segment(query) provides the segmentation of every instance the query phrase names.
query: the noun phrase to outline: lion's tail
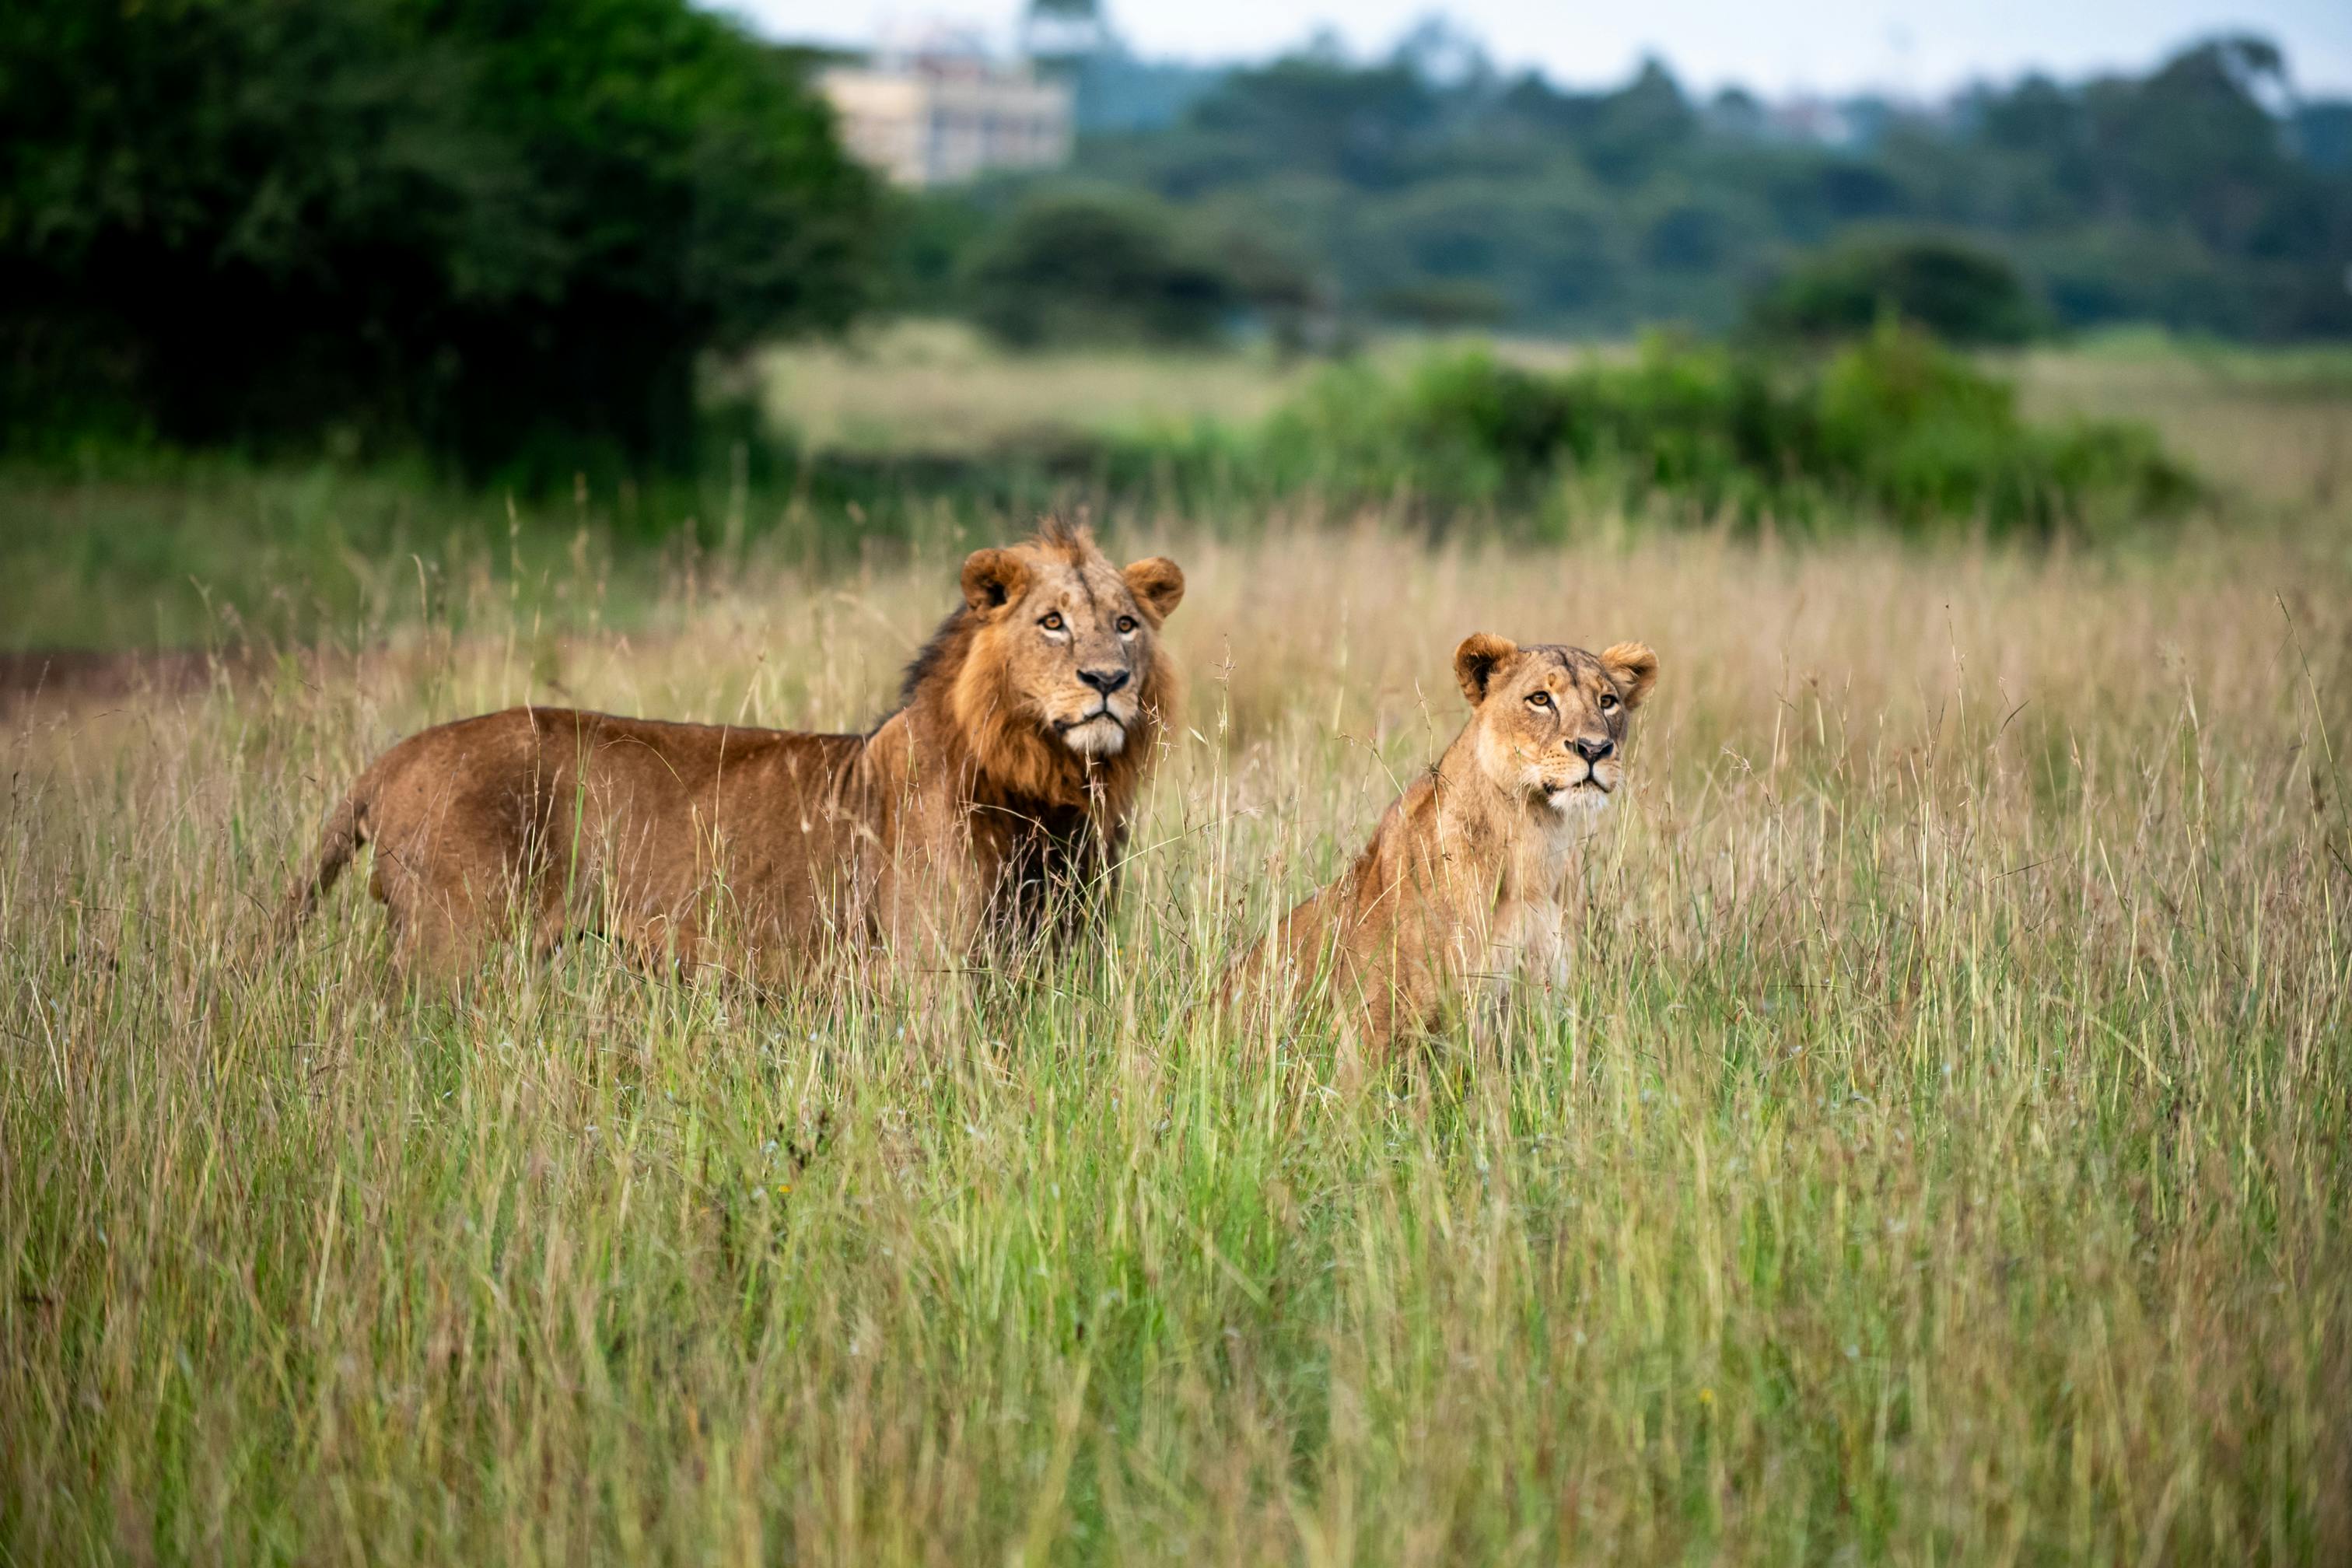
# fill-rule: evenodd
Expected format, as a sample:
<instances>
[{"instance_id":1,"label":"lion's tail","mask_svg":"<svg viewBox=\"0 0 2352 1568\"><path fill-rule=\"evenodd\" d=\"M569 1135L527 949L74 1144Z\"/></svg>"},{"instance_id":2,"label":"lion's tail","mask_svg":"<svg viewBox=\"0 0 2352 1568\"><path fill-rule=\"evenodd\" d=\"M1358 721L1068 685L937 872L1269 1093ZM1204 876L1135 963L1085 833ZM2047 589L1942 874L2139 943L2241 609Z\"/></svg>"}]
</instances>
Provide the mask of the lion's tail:
<instances>
[{"instance_id":1,"label":"lion's tail","mask_svg":"<svg viewBox=\"0 0 2352 1568\"><path fill-rule=\"evenodd\" d=\"M314 871L298 879L289 892L280 914L280 931L289 937L337 880L361 844L366 841L366 817L371 800L373 770L369 770L329 814L322 827Z\"/></svg>"}]
</instances>

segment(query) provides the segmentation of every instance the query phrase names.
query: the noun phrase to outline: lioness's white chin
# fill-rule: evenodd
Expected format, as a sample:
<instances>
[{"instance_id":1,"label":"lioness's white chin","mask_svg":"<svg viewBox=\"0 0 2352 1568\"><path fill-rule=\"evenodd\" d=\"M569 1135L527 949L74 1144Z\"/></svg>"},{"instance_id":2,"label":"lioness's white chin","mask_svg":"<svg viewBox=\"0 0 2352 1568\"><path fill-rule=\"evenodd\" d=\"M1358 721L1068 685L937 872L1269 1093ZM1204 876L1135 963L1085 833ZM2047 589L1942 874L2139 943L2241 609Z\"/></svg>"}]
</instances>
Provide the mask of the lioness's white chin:
<instances>
[{"instance_id":1,"label":"lioness's white chin","mask_svg":"<svg viewBox=\"0 0 2352 1568\"><path fill-rule=\"evenodd\" d=\"M1610 804L1610 791L1590 779L1576 784L1550 790L1545 798L1553 810L1564 815L1575 811L1600 811Z\"/></svg>"},{"instance_id":2,"label":"lioness's white chin","mask_svg":"<svg viewBox=\"0 0 2352 1568\"><path fill-rule=\"evenodd\" d=\"M1060 732L1064 743L1080 756L1090 758L1106 758L1118 755L1123 749L1127 737L1125 728L1107 713L1098 715L1064 729Z\"/></svg>"}]
</instances>

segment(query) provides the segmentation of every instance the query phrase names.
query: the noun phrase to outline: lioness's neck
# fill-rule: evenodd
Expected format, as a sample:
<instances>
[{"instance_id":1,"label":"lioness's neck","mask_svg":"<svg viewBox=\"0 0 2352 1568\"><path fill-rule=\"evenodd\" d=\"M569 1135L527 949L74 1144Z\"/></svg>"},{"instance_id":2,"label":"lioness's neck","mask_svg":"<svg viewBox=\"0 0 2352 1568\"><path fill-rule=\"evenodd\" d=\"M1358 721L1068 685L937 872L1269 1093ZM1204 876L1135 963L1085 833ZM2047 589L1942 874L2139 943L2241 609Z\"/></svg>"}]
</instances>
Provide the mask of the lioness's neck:
<instances>
[{"instance_id":1,"label":"lioness's neck","mask_svg":"<svg viewBox=\"0 0 2352 1568\"><path fill-rule=\"evenodd\" d=\"M1427 853L1440 853L1499 897L1548 897L1580 835L1578 825L1538 800L1493 779L1479 757L1479 728L1474 721L1450 744L1433 771L1431 805L1412 826Z\"/></svg>"}]
</instances>

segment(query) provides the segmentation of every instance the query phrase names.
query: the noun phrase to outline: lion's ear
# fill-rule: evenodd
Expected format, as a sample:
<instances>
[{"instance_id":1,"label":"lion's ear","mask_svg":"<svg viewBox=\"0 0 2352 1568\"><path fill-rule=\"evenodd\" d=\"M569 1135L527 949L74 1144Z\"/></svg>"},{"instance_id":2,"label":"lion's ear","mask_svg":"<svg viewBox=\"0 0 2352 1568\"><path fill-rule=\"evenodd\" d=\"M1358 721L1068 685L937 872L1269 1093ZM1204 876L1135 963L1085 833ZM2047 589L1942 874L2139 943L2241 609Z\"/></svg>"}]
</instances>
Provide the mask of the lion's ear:
<instances>
[{"instance_id":1,"label":"lion's ear","mask_svg":"<svg viewBox=\"0 0 2352 1568\"><path fill-rule=\"evenodd\" d=\"M1658 662L1657 657L1648 646L1638 642L1627 642L1610 646L1600 657L1605 671L1619 689L1621 700L1628 710L1639 707L1655 682Z\"/></svg>"},{"instance_id":2,"label":"lion's ear","mask_svg":"<svg viewBox=\"0 0 2352 1568\"><path fill-rule=\"evenodd\" d=\"M1020 596L1027 585L1028 567L1015 552L1000 548L986 548L973 552L965 561L961 574L961 587L969 606L982 613L1001 606Z\"/></svg>"},{"instance_id":3,"label":"lion's ear","mask_svg":"<svg viewBox=\"0 0 2352 1568\"><path fill-rule=\"evenodd\" d=\"M1486 633L1475 633L1460 644L1454 656L1454 669L1464 695L1475 708L1484 701L1495 676L1517 653L1517 645L1507 638Z\"/></svg>"},{"instance_id":4,"label":"lion's ear","mask_svg":"<svg viewBox=\"0 0 2352 1568\"><path fill-rule=\"evenodd\" d=\"M1138 561L1125 567L1122 575L1127 587L1139 605L1145 609L1156 624L1162 621L1178 607L1185 593L1185 580L1181 570L1169 558L1157 556Z\"/></svg>"}]
</instances>

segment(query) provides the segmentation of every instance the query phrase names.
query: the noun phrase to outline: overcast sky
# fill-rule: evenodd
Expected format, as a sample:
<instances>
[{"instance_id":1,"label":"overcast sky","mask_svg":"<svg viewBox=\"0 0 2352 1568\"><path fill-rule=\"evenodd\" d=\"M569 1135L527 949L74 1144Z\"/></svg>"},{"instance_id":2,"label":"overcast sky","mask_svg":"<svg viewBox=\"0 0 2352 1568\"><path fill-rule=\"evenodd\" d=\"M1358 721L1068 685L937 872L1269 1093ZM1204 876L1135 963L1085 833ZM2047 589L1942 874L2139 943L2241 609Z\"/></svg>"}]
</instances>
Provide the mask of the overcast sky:
<instances>
[{"instance_id":1,"label":"overcast sky","mask_svg":"<svg viewBox=\"0 0 2352 1568\"><path fill-rule=\"evenodd\" d=\"M1558 81L1582 85L1622 79L1644 52L1662 54L1689 86L1709 89L1733 80L1772 92L1878 88L1927 97L1976 77L2008 78L2032 67L2069 77L2105 68L2143 70L2181 42L2222 30L2253 30L2282 43L2304 92L2352 93L2352 0L1970 0L1898 4L1898 0L1823 0L1773 5L1734 0L1654 0L1643 5L1587 0L1458 0L1442 8L1483 38L1503 66L1538 65ZM1428 0L1109 0L1111 22L1140 55L1206 61L1265 58L1330 24L1360 52L1381 52L1433 6ZM723 0L772 36L866 44L887 24L938 20L970 23L1009 41L1021 0Z\"/></svg>"}]
</instances>

